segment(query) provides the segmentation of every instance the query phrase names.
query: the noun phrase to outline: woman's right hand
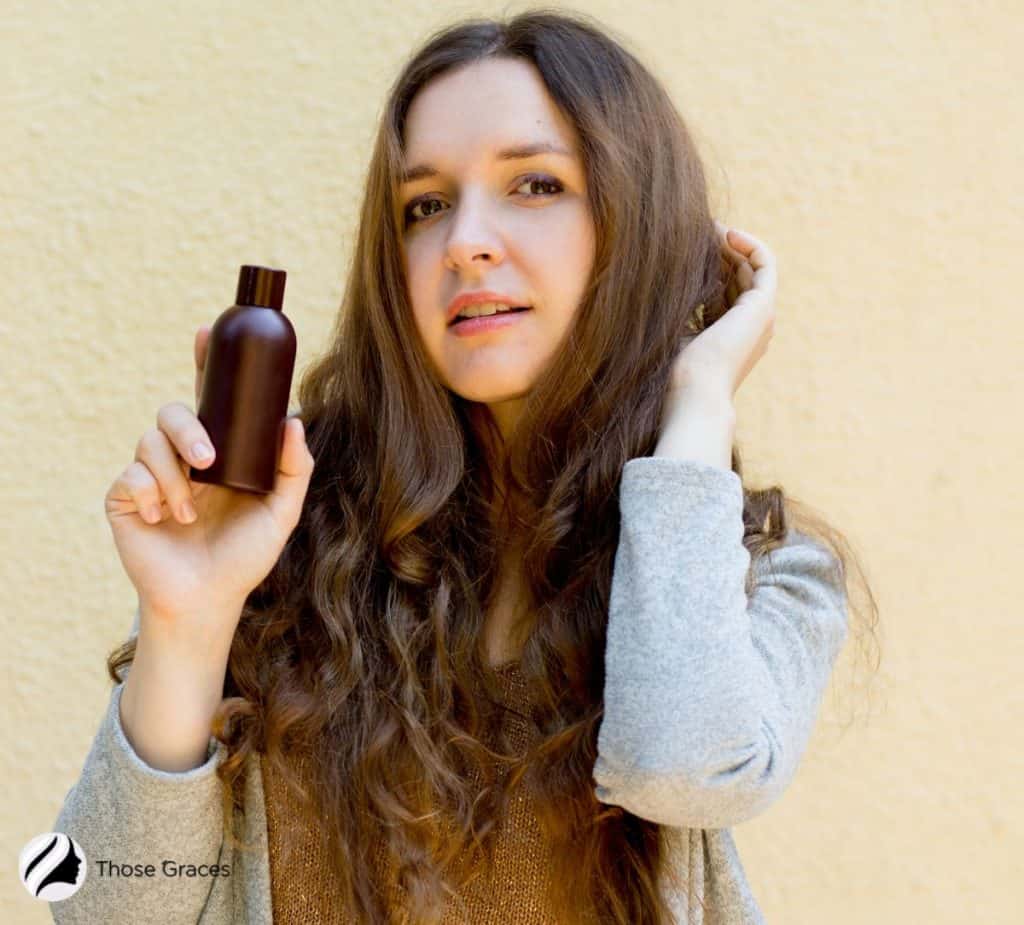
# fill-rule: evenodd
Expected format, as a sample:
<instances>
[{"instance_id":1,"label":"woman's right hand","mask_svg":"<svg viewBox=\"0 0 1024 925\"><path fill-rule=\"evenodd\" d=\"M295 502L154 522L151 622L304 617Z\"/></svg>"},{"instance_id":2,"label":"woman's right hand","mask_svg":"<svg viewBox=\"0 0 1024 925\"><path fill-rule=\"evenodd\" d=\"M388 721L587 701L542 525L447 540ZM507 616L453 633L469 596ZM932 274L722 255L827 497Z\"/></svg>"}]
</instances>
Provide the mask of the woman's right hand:
<instances>
[{"instance_id":1,"label":"woman's right hand","mask_svg":"<svg viewBox=\"0 0 1024 925\"><path fill-rule=\"evenodd\" d=\"M166 632L199 643L230 642L247 595L269 574L299 520L314 465L299 418L287 418L273 492L265 495L189 480L189 465L205 469L213 460L200 460L191 449L198 442L213 446L203 425L192 409L177 401L159 408L156 427L145 432L136 445L135 460L123 470L105 495L105 508L121 563L138 593L142 621L154 621ZM210 328L203 326L197 331L194 344L196 406L200 398ZM190 502L198 516L191 520L185 510ZM228 622L226 626L210 626L211 619Z\"/></svg>"}]
</instances>

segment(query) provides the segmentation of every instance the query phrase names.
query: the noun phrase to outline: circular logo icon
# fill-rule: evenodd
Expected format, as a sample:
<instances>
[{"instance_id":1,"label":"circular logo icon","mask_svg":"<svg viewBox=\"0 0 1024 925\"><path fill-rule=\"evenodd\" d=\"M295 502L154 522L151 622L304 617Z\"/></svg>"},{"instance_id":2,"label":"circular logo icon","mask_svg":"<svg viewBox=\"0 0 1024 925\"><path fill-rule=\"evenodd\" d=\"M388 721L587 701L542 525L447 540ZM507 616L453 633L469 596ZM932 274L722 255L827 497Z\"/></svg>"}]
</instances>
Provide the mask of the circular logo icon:
<instances>
[{"instance_id":1,"label":"circular logo icon","mask_svg":"<svg viewBox=\"0 0 1024 925\"><path fill-rule=\"evenodd\" d=\"M64 833L52 832L34 837L22 850L19 857L19 873L21 881L30 895L37 899L51 902L63 900L75 894L84 882L87 871L87 864L84 852L77 842Z\"/></svg>"}]
</instances>

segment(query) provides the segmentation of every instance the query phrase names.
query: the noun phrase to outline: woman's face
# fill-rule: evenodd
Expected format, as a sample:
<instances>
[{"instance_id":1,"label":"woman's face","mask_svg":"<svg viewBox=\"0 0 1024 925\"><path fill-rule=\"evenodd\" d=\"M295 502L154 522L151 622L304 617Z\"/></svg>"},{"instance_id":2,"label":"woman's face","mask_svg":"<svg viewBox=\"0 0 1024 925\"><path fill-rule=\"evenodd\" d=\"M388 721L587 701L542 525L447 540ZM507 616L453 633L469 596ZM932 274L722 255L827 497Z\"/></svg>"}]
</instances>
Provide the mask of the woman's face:
<instances>
[{"instance_id":1,"label":"woman's face","mask_svg":"<svg viewBox=\"0 0 1024 925\"><path fill-rule=\"evenodd\" d=\"M516 419L520 402L570 326L592 266L595 247L594 227L587 200L585 175L574 130L557 109L534 66L523 60L488 59L442 75L420 90L410 107L405 128L405 171L414 177L401 185L406 269L416 327L442 384L468 400L487 403L505 436ZM491 330L460 334L449 323L449 304L458 294L485 289L513 298L515 305L532 307ZM501 157L501 151L542 143L569 153L541 152L525 157Z\"/></svg>"}]
</instances>

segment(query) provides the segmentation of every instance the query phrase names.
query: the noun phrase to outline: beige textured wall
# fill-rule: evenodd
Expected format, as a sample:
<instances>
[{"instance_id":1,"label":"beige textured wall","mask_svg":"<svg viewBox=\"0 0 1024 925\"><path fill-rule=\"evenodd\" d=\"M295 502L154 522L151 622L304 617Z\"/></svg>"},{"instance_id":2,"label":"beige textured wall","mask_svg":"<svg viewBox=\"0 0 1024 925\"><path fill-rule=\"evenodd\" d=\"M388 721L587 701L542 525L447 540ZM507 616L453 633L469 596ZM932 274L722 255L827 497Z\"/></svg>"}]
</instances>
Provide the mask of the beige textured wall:
<instances>
[{"instance_id":1,"label":"beige textured wall","mask_svg":"<svg viewBox=\"0 0 1024 925\"><path fill-rule=\"evenodd\" d=\"M723 4L594 2L589 12L624 34L663 79L702 142L722 219L766 239L780 260L779 319L772 348L739 392L739 437L752 481L778 482L822 511L851 538L867 564L882 610L883 664L869 695L841 669L799 776L778 805L734 834L770 923L1016 922L1022 878L1021 607L1010 585L1020 574L1023 324L1019 313L1022 219L1020 88L1023 84L1024 8L1018 2L737 2ZM2 365L4 688L2 922L48 923L48 908L29 899L15 876L21 845L50 826L85 757L110 692L103 659L129 628L136 597L119 564L102 508L103 495L166 400L192 401L192 334L231 303L238 265L262 262L289 270L286 309L299 335L298 372L324 341L338 300L373 126L396 68L426 31L464 12L495 12L498 6L407 2L374 9L359 3L191 2L178 4L7 0L0 22L3 246ZM842 736L836 699L858 718Z\"/></svg>"}]
</instances>

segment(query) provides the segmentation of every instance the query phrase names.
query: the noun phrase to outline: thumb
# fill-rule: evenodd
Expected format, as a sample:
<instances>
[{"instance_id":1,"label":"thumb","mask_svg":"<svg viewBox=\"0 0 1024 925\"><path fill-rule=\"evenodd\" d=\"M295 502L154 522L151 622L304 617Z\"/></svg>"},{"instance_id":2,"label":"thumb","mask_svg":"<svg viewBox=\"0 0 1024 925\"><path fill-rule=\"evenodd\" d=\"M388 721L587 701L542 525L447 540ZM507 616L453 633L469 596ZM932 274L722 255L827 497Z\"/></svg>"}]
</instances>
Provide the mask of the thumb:
<instances>
[{"instance_id":1,"label":"thumb","mask_svg":"<svg viewBox=\"0 0 1024 925\"><path fill-rule=\"evenodd\" d=\"M314 465L314 459L305 441L304 428L300 417L287 417L284 424L281 452L273 491L267 495L265 501L271 509L276 520L293 528L298 522Z\"/></svg>"}]
</instances>

